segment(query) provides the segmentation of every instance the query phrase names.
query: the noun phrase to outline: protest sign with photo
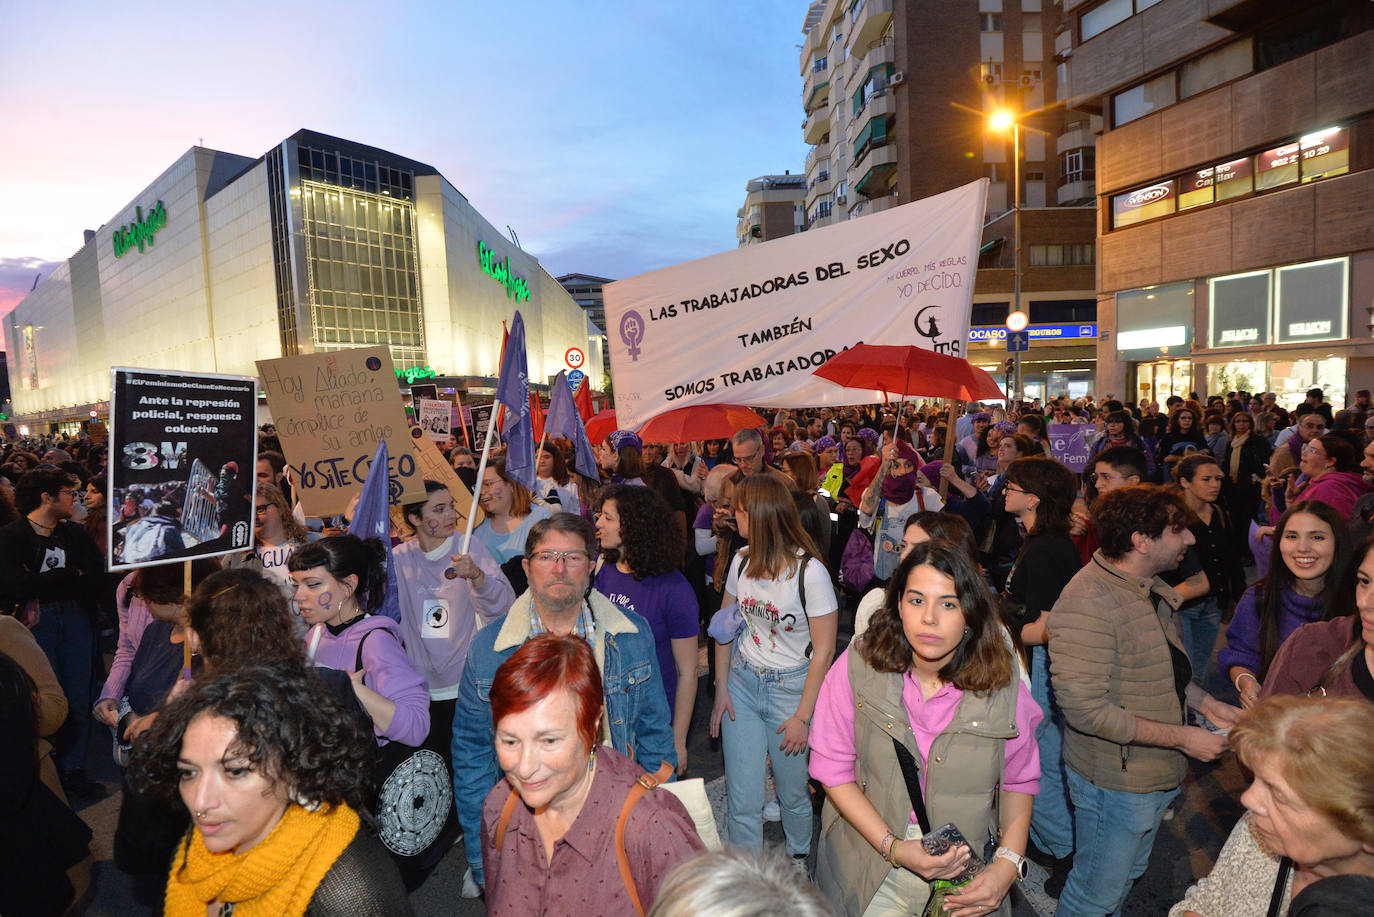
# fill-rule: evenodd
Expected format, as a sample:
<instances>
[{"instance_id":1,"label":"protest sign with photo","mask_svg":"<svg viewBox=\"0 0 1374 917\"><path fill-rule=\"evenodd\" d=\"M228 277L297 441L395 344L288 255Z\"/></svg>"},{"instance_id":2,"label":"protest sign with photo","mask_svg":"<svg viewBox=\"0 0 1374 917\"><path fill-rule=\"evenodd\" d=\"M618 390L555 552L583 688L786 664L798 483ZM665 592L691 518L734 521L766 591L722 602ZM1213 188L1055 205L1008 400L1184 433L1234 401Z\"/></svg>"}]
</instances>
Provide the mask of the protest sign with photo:
<instances>
[{"instance_id":1,"label":"protest sign with photo","mask_svg":"<svg viewBox=\"0 0 1374 917\"><path fill-rule=\"evenodd\" d=\"M471 432L474 451L481 449L493 414L494 407L493 403L483 403L485 404L472 405L469 410Z\"/></svg>"},{"instance_id":2,"label":"protest sign with photo","mask_svg":"<svg viewBox=\"0 0 1374 917\"><path fill-rule=\"evenodd\" d=\"M418 406L417 413L418 425L430 439L440 443L446 441L450 433L451 425L451 406L448 402L440 400L422 399L417 402Z\"/></svg>"},{"instance_id":3,"label":"protest sign with photo","mask_svg":"<svg viewBox=\"0 0 1374 917\"><path fill-rule=\"evenodd\" d=\"M654 271L604 286L604 298L618 424L632 430L659 413L694 404L729 403L771 407L884 401L882 393L846 389L812 375L813 370L855 343L913 346L964 358L988 180L982 179L943 194L852 220Z\"/></svg>"},{"instance_id":4,"label":"protest sign with photo","mask_svg":"<svg viewBox=\"0 0 1374 917\"><path fill-rule=\"evenodd\" d=\"M1094 428L1087 424L1048 424L1047 429L1047 437L1053 457L1064 464L1076 473L1082 473L1086 468L1091 446L1086 434Z\"/></svg>"},{"instance_id":5,"label":"protest sign with photo","mask_svg":"<svg viewBox=\"0 0 1374 917\"><path fill-rule=\"evenodd\" d=\"M384 345L257 361L259 375L298 496L308 516L342 515L367 476L379 438L387 440L389 457L389 494L393 505L425 499L425 493L389 351Z\"/></svg>"},{"instance_id":6,"label":"protest sign with photo","mask_svg":"<svg viewBox=\"0 0 1374 917\"><path fill-rule=\"evenodd\" d=\"M108 563L111 571L242 551L252 545L252 504L256 470L255 385L252 377L118 368L112 370Z\"/></svg>"}]
</instances>

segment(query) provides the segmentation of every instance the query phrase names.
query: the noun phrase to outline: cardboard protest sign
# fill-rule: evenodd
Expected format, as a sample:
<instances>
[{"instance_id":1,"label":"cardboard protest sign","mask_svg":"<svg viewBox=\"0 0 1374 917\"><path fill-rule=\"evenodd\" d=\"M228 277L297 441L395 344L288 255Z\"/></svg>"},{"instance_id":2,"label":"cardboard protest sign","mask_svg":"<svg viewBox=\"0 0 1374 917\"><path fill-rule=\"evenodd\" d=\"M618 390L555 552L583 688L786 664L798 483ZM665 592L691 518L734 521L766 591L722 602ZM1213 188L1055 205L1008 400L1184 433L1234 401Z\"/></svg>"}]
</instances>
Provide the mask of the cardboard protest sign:
<instances>
[{"instance_id":1,"label":"cardboard protest sign","mask_svg":"<svg viewBox=\"0 0 1374 917\"><path fill-rule=\"evenodd\" d=\"M459 517L459 526L463 527L469 514L476 511L475 525L479 525L485 517L480 505L474 506L472 494L434 443L430 441L420 427L412 427L411 432L411 442L423 479L437 481L444 484L449 490Z\"/></svg>"},{"instance_id":2,"label":"cardboard protest sign","mask_svg":"<svg viewBox=\"0 0 1374 917\"><path fill-rule=\"evenodd\" d=\"M418 425L430 439L436 442L445 442L450 434L451 424L451 407L448 402L440 400L419 399L417 413Z\"/></svg>"},{"instance_id":3,"label":"cardboard protest sign","mask_svg":"<svg viewBox=\"0 0 1374 917\"><path fill-rule=\"evenodd\" d=\"M1087 424L1048 424L1047 429L1047 437L1053 457L1064 464L1076 473L1082 473L1086 468L1091 446L1086 434L1093 428Z\"/></svg>"},{"instance_id":4,"label":"cardboard protest sign","mask_svg":"<svg viewBox=\"0 0 1374 917\"><path fill-rule=\"evenodd\" d=\"M237 552L252 546L252 510L256 468L255 385L252 377L118 368L112 370L108 563L111 571Z\"/></svg>"},{"instance_id":5,"label":"cardboard protest sign","mask_svg":"<svg viewBox=\"0 0 1374 917\"><path fill-rule=\"evenodd\" d=\"M859 343L914 346L963 358L965 352L988 180L980 179L961 188L885 211L663 269L605 285L604 298L618 424L632 430L659 413L694 404L729 403L769 407L884 401L882 393L845 389L811 374L837 352Z\"/></svg>"},{"instance_id":6,"label":"cardboard protest sign","mask_svg":"<svg viewBox=\"0 0 1374 917\"><path fill-rule=\"evenodd\" d=\"M341 515L368 475L378 439L387 439L389 458L389 492L392 505L425 500L425 493L389 351L384 345L257 361L259 374L299 498L308 516Z\"/></svg>"}]
</instances>

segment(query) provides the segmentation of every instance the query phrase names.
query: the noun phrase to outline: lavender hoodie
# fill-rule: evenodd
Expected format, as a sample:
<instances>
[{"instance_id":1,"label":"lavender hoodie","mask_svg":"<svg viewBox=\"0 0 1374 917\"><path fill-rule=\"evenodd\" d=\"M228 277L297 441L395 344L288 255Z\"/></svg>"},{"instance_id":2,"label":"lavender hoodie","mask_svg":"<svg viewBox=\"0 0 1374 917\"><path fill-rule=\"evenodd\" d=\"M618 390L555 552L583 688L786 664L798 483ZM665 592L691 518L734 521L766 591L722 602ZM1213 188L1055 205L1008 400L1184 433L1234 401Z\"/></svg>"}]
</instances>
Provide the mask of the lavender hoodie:
<instances>
[{"instance_id":1,"label":"lavender hoodie","mask_svg":"<svg viewBox=\"0 0 1374 917\"><path fill-rule=\"evenodd\" d=\"M472 539L468 554L483 572L485 580L482 589L475 589L467 579L446 577L445 572L452 564L451 555L458 553L457 538L451 536L433 552L423 553L417 540L407 541L393 550L401 615L400 627L406 652L414 667L427 680L430 698L437 700L456 699L469 646L478 627L505 614L515 600L514 592L496 560L481 541Z\"/></svg>"},{"instance_id":2,"label":"lavender hoodie","mask_svg":"<svg viewBox=\"0 0 1374 917\"><path fill-rule=\"evenodd\" d=\"M1240 665L1257 674L1261 667L1259 640L1260 625L1256 603L1256 586L1251 586L1244 593L1237 605L1234 616L1226 632L1226 646L1219 652L1218 663L1223 673L1228 672L1230 667ZM1325 604L1323 596L1306 597L1286 588L1281 591L1278 630L1280 645L1301 625L1322 619Z\"/></svg>"},{"instance_id":3,"label":"lavender hoodie","mask_svg":"<svg viewBox=\"0 0 1374 917\"><path fill-rule=\"evenodd\" d=\"M364 684L393 702L397 708L387 730L373 729L380 746L391 740L414 746L422 745L428 734L430 726L428 689L423 677L416 672L402 647L398 623L383 615L368 615L354 619L338 629L316 624L304 639L308 660L315 665L350 673L355 671L359 642L372 631L387 631L369 637L363 645Z\"/></svg>"}]
</instances>

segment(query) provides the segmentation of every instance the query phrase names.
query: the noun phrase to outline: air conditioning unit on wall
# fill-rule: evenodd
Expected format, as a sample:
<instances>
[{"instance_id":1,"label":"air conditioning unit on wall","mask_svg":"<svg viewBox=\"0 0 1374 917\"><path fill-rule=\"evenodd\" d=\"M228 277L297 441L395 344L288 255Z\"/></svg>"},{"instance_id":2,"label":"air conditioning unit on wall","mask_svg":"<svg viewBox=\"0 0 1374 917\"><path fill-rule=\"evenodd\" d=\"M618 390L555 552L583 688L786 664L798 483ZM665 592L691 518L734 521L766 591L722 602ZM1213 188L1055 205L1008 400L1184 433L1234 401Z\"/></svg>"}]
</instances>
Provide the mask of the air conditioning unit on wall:
<instances>
[{"instance_id":1,"label":"air conditioning unit on wall","mask_svg":"<svg viewBox=\"0 0 1374 917\"><path fill-rule=\"evenodd\" d=\"M903 84L906 80L904 71L894 71L889 81L890 85L895 86Z\"/></svg>"}]
</instances>

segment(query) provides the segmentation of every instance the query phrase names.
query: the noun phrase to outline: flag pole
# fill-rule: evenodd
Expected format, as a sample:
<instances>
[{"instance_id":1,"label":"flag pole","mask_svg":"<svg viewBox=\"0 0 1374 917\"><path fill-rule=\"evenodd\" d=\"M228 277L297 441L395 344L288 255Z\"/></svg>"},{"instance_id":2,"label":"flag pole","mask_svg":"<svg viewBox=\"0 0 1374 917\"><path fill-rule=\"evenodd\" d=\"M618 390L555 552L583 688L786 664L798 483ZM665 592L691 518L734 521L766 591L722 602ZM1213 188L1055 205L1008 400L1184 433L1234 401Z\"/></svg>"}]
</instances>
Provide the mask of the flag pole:
<instances>
[{"instance_id":1,"label":"flag pole","mask_svg":"<svg viewBox=\"0 0 1374 917\"><path fill-rule=\"evenodd\" d=\"M484 444L480 458L472 500L467 519L460 553L467 554L474 526L481 488L491 446L497 418L497 404L493 402Z\"/></svg>"}]
</instances>

